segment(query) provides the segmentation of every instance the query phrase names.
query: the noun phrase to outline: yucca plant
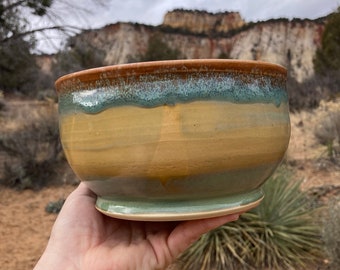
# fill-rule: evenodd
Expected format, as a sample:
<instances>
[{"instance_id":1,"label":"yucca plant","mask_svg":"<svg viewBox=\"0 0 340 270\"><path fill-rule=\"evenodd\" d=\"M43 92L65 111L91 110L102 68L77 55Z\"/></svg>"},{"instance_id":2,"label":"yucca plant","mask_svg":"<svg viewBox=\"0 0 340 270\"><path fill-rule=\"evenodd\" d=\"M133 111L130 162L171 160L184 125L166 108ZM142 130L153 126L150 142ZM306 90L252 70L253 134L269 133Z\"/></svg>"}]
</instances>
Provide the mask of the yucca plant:
<instances>
[{"instance_id":1,"label":"yucca plant","mask_svg":"<svg viewBox=\"0 0 340 270\"><path fill-rule=\"evenodd\" d=\"M306 193L300 191L300 182L292 181L289 173L285 170L281 170L264 185L265 197L261 204L255 209L242 215L238 221L226 224L204 235L177 259L179 268L187 270L193 269L299 269L320 259L322 255L321 231L320 224L317 224L316 209L311 209Z\"/></svg>"}]
</instances>

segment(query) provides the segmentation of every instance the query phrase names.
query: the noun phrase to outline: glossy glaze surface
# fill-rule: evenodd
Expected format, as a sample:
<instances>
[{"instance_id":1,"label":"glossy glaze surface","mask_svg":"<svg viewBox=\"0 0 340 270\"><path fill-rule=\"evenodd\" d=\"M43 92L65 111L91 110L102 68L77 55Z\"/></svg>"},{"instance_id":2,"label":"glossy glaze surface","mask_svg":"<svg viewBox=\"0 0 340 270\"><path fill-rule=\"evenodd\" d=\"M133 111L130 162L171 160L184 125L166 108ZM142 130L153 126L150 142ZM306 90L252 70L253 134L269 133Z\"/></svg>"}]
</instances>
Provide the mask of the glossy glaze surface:
<instances>
[{"instance_id":1,"label":"glossy glaze surface","mask_svg":"<svg viewBox=\"0 0 340 270\"><path fill-rule=\"evenodd\" d=\"M121 213L130 212L129 219L157 219L157 214L168 220L178 219L181 211L181 219L225 213L228 209L250 206L261 199L251 194L259 194L260 187L273 172L280 162L287 148L290 134L290 127L285 83L286 71L280 66L257 62L218 60L182 60L113 66L68 75L58 80L56 84L59 95L60 127L61 140L68 160L75 173L100 197L96 206L111 215L125 216ZM219 200L225 201L221 212ZM123 211L117 214L117 204ZM239 205L235 208L230 200ZM107 207L111 200L113 207ZM248 199L237 200L240 196ZM201 210L196 206L201 204Z\"/></svg>"}]
</instances>

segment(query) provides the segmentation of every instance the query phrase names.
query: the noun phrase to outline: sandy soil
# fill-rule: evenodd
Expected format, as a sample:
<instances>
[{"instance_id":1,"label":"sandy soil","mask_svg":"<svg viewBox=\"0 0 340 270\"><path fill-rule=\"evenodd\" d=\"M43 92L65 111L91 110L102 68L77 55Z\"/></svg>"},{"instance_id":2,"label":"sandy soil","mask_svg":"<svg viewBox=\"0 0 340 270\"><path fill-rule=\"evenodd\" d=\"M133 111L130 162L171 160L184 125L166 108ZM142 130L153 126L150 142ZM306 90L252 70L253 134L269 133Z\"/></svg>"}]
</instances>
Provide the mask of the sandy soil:
<instances>
[{"instance_id":1,"label":"sandy soil","mask_svg":"<svg viewBox=\"0 0 340 270\"><path fill-rule=\"evenodd\" d=\"M291 137L289 147L287 153L287 159L295 173L296 178L303 180L302 187L304 189L308 189L312 187L329 186L340 186L340 157L339 146L340 138L338 142L335 140L334 148L337 148L336 158L337 162L334 163L329 160L327 156L327 147L319 143L314 134L316 129L325 122L325 120L330 113L336 112L340 112L340 99L335 102L322 103L318 109L310 111L304 111L297 113L291 115Z\"/></svg>"},{"instance_id":2,"label":"sandy soil","mask_svg":"<svg viewBox=\"0 0 340 270\"><path fill-rule=\"evenodd\" d=\"M49 214L45 212L46 205L51 201L56 201L67 196L76 187L69 185L65 185L60 187L49 187L37 192L31 190L17 191L1 187L0 193L0 261L1 269L14 270L24 270L32 269L43 251L48 240L52 226L57 215L53 214Z\"/></svg>"},{"instance_id":3,"label":"sandy soil","mask_svg":"<svg viewBox=\"0 0 340 270\"><path fill-rule=\"evenodd\" d=\"M45 188L37 192L29 190L19 191L2 187L0 187L0 261L1 269L12 270L24 270L32 269L43 251L48 240L51 229L56 218L56 214L49 214L45 212L45 207L49 203L66 197L76 186L64 184L65 185ZM322 114L326 111L322 106L320 109L314 111L291 114L292 132L291 141L287 155L288 162L299 179L303 179L303 183L302 187L306 189L323 186L340 186L340 169L338 165L331 163L327 161L325 152L326 148L318 143L313 135L313 131Z\"/></svg>"}]
</instances>

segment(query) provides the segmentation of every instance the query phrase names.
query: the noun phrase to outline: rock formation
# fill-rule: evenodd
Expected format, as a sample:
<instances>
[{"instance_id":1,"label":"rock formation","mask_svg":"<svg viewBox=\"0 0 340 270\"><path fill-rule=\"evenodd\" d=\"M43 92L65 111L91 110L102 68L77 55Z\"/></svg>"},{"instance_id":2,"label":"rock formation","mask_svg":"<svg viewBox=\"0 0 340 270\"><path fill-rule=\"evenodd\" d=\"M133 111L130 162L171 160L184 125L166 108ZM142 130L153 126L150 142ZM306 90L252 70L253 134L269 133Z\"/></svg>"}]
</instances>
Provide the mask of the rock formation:
<instances>
[{"instance_id":1,"label":"rock formation","mask_svg":"<svg viewBox=\"0 0 340 270\"><path fill-rule=\"evenodd\" d=\"M299 83L313 76L314 72L313 65L313 59L316 49L320 46L324 25L324 19L313 20L289 19L275 19L263 22L251 23L245 23L238 12L218 13L214 14L202 11L195 11L175 10L166 14L162 25L156 26L128 23L118 23L106 26L100 29L84 31L73 38L73 42L89 42L92 47L105 52L104 64L108 65L138 61L139 56L146 52L150 38L157 34L167 46L180 51L182 57L187 59L198 58L226 58L239 59L262 60L280 64L288 68L290 73Z\"/></svg>"},{"instance_id":2,"label":"rock formation","mask_svg":"<svg viewBox=\"0 0 340 270\"><path fill-rule=\"evenodd\" d=\"M179 29L193 33L199 34L220 33L227 33L231 30L239 28L246 24L238 12L211 13L204 11L194 11L180 10L176 9L178 10L171 11L166 14L162 25L170 27L174 29Z\"/></svg>"}]
</instances>

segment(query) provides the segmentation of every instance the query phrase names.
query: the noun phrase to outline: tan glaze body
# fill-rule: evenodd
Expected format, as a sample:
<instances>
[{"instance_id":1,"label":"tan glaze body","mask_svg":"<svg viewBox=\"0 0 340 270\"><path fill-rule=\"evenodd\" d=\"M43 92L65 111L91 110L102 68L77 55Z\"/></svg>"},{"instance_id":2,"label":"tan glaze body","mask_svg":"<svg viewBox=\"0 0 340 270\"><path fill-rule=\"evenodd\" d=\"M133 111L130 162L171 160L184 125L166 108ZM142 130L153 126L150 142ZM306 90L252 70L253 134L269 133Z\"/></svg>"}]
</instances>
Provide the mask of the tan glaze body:
<instances>
[{"instance_id":1,"label":"tan glaze body","mask_svg":"<svg viewBox=\"0 0 340 270\"><path fill-rule=\"evenodd\" d=\"M290 132L289 121L283 112L288 110L286 104L276 108L273 104L246 104L240 105L227 102L201 101L184 104L178 104L174 106L164 106L153 108L143 108L128 106L123 106L106 110L98 114L90 115L81 113L62 117L60 131L66 155L72 167L81 179L90 179L94 176L101 178L110 177L134 177L147 178L154 181L166 182L167 179L227 171L278 163L286 150L287 142Z\"/></svg>"}]
</instances>

